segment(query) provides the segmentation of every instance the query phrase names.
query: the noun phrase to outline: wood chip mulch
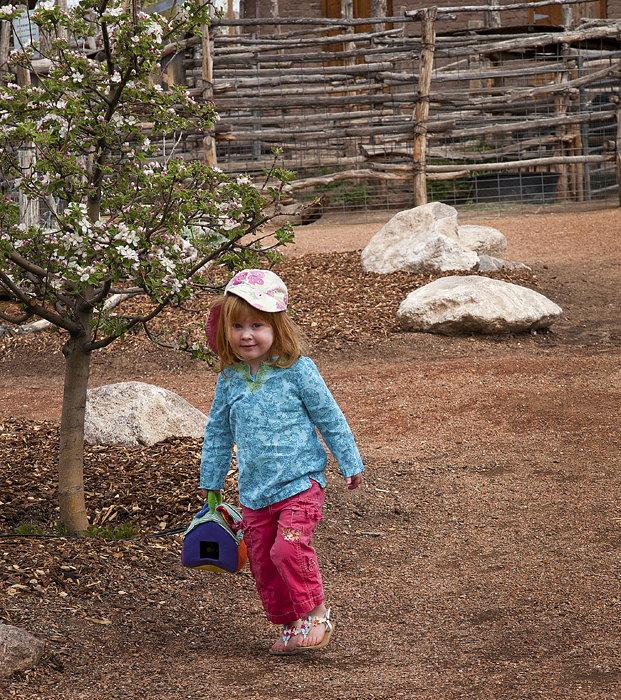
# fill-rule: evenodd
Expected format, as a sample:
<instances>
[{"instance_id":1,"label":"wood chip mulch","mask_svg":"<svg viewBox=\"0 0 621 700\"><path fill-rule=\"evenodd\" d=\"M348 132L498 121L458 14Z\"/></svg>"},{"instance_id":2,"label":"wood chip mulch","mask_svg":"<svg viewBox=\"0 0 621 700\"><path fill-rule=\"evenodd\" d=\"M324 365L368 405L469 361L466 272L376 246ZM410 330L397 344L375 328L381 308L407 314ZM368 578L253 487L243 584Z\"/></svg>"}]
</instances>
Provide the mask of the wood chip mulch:
<instances>
[{"instance_id":1,"label":"wood chip mulch","mask_svg":"<svg viewBox=\"0 0 621 700\"><path fill-rule=\"evenodd\" d=\"M395 314L399 305L412 291L441 277L474 274L470 272L451 271L428 274L401 272L382 274L363 271L360 264L360 251L314 254L287 258L272 269L283 278L287 285L294 318L312 344L334 344L380 340L400 330ZM159 315L154 323L154 331L165 330L164 340L168 343L175 334L186 332L191 341L202 341L204 337L204 324L212 297L198 297L187 310L170 309ZM66 337L66 332L57 333L43 332L17 338L6 334L2 340L7 352L17 352L22 348L43 352L58 352ZM506 270L478 274L533 288L537 284L537 278L526 270ZM143 331L139 330L136 335L130 335L99 352L113 353L142 342L149 342ZM149 308L144 300L137 299L121 304L119 312L134 313L143 312Z\"/></svg>"},{"instance_id":2,"label":"wood chip mulch","mask_svg":"<svg viewBox=\"0 0 621 700\"><path fill-rule=\"evenodd\" d=\"M395 315L401 302L414 290L442 277L471 275L477 273L454 271L427 273L398 272L383 274L363 271L360 264L360 251L341 253L311 254L289 259L274 268L287 284L295 318L313 344L325 341L354 341L385 338L389 334L401 330ZM492 278L526 286L536 286L536 278L526 270L506 270L481 274Z\"/></svg>"}]
</instances>

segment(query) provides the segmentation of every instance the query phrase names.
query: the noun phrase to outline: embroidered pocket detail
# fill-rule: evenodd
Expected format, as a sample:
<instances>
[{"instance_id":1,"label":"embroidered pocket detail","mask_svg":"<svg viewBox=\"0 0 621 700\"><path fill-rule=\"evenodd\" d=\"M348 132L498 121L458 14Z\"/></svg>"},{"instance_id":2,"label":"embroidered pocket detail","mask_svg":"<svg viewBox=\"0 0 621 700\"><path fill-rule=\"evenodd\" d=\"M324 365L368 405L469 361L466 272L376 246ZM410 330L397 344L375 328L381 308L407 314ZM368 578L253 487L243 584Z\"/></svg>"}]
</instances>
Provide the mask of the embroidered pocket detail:
<instances>
[{"instance_id":1,"label":"embroidered pocket detail","mask_svg":"<svg viewBox=\"0 0 621 700\"><path fill-rule=\"evenodd\" d=\"M298 540L300 533L311 537L317 526L319 520L323 519L320 512L320 508L315 504L302 504L291 509L290 518L287 518L288 522L288 526L282 530L289 530L298 534Z\"/></svg>"},{"instance_id":2,"label":"embroidered pocket detail","mask_svg":"<svg viewBox=\"0 0 621 700\"><path fill-rule=\"evenodd\" d=\"M282 532L283 540L293 542L299 541L300 537L300 531L290 528L283 528Z\"/></svg>"}]
</instances>

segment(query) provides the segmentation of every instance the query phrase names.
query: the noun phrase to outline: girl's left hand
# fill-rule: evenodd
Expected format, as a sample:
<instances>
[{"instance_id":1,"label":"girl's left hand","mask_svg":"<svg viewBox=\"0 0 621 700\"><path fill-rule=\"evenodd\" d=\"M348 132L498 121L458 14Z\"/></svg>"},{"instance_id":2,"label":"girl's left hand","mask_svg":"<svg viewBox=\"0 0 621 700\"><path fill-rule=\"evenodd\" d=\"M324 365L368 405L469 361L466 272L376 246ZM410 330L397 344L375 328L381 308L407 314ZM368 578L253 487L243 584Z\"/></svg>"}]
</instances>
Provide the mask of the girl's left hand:
<instances>
[{"instance_id":1,"label":"girl's left hand","mask_svg":"<svg viewBox=\"0 0 621 700\"><path fill-rule=\"evenodd\" d=\"M203 498L206 499L208 498L209 490L207 489L200 489L201 493ZM214 491L215 494L219 493L219 491Z\"/></svg>"},{"instance_id":2,"label":"girl's left hand","mask_svg":"<svg viewBox=\"0 0 621 700\"><path fill-rule=\"evenodd\" d=\"M363 473L362 472L350 477L346 477L345 481L349 490L353 490L359 487L363 480Z\"/></svg>"}]
</instances>

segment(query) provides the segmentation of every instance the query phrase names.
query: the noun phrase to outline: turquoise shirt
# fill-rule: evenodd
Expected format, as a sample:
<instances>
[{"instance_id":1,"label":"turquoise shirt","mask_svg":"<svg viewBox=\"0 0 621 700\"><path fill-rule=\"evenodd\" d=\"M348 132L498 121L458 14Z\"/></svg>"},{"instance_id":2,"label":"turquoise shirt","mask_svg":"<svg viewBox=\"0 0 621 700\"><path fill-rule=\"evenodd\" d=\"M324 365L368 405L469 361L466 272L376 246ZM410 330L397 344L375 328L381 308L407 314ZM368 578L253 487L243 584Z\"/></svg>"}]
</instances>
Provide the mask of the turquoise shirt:
<instances>
[{"instance_id":1,"label":"turquoise shirt","mask_svg":"<svg viewBox=\"0 0 621 700\"><path fill-rule=\"evenodd\" d=\"M206 428L201 460L200 484L203 489L221 490L230 467L233 444L237 444L237 459L239 470L239 498L242 505L255 510L273 504L311 488L311 479L324 486L327 455L315 428L319 430L326 444L338 462L340 471L347 478L364 470L360 455L346 420L311 359L302 356L291 368L282 368L261 364L255 379L251 376L249 366L242 364L227 368L219 377Z\"/></svg>"}]
</instances>

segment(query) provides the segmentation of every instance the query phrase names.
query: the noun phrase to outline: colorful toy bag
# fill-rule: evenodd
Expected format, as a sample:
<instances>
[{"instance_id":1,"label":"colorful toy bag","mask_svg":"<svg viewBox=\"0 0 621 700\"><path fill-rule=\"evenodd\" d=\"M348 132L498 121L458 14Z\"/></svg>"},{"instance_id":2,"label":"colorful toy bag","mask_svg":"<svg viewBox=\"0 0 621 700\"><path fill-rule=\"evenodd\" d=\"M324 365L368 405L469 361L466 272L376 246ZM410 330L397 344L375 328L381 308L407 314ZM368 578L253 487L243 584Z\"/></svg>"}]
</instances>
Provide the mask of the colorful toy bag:
<instances>
[{"instance_id":1,"label":"colorful toy bag","mask_svg":"<svg viewBox=\"0 0 621 700\"><path fill-rule=\"evenodd\" d=\"M185 567L224 573L235 573L242 569L247 560L247 553L242 531L240 527L242 516L238 509L229 504L223 504L221 493L210 491L208 495L208 501L203 508L193 519L189 527L182 535L183 543L181 557L182 563Z\"/></svg>"}]
</instances>

